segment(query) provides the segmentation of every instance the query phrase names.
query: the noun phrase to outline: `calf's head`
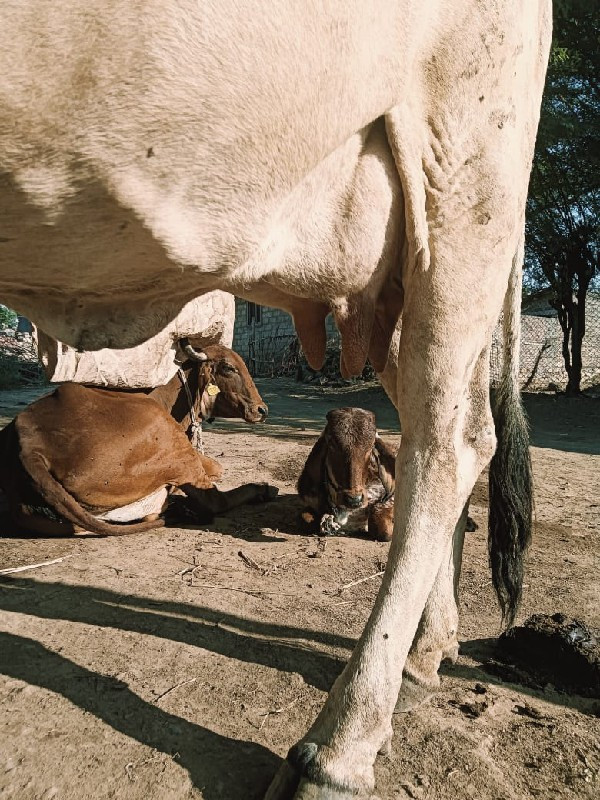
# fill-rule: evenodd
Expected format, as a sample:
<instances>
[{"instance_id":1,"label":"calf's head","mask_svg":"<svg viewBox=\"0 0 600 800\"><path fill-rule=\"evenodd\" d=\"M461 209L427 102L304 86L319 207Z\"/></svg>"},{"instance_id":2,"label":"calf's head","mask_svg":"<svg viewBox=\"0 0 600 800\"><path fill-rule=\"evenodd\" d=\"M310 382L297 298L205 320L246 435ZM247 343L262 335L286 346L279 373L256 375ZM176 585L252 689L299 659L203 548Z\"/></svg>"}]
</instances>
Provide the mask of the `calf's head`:
<instances>
[{"instance_id":1,"label":"calf's head","mask_svg":"<svg viewBox=\"0 0 600 800\"><path fill-rule=\"evenodd\" d=\"M180 346L184 353L191 359L198 363L198 389L200 396L201 413L203 417L241 418L250 423L262 422L268 414L268 407L262 399L254 382L242 358L236 352L222 345L210 345L200 350L195 349L187 340L180 340Z\"/></svg>"},{"instance_id":2,"label":"calf's head","mask_svg":"<svg viewBox=\"0 0 600 800\"><path fill-rule=\"evenodd\" d=\"M358 408L340 408L328 412L326 428L323 433L326 449L324 468L328 496L332 506L338 508L353 509L366 506L368 502L368 485L369 473L377 472L378 467L375 446L377 433L376 429L375 416L372 412Z\"/></svg>"}]
</instances>

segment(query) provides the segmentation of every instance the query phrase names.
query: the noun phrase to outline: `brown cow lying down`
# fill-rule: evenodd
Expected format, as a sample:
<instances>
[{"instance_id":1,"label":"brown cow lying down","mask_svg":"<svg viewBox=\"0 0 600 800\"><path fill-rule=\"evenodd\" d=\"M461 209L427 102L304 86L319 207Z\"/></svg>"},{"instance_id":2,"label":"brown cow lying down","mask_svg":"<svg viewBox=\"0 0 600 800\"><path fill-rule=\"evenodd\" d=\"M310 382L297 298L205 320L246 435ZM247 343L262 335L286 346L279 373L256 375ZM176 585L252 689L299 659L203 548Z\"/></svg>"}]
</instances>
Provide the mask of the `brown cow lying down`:
<instances>
[{"instance_id":1,"label":"brown cow lying down","mask_svg":"<svg viewBox=\"0 0 600 800\"><path fill-rule=\"evenodd\" d=\"M325 534L341 531L367 531L371 537L380 541L391 540L393 528L393 499L395 483L395 448L381 439L377 433L374 413L360 408L340 408L328 412L326 426L309 455L297 485L298 493L307 507L302 514L302 520L313 530Z\"/></svg>"},{"instance_id":2,"label":"brown cow lying down","mask_svg":"<svg viewBox=\"0 0 600 800\"><path fill-rule=\"evenodd\" d=\"M222 493L212 484L222 476L219 464L195 450L186 434L197 420L215 417L240 417L251 423L262 421L268 412L241 357L227 347L212 344L201 353L182 340L182 348L189 357L182 367L190 397L179 374L165 385L145 392L88 387L68 382L22 411L0 434L0 487L6 495L12 518L19 525L35 532L64 534L86 532L102 535L118 535L149 530L165 524L159 517L173 491L186 496L182 499L203 521L243 503L268 500L276 495L277 489L266 484L249 484Z\"/></svg>"}]
</instances>

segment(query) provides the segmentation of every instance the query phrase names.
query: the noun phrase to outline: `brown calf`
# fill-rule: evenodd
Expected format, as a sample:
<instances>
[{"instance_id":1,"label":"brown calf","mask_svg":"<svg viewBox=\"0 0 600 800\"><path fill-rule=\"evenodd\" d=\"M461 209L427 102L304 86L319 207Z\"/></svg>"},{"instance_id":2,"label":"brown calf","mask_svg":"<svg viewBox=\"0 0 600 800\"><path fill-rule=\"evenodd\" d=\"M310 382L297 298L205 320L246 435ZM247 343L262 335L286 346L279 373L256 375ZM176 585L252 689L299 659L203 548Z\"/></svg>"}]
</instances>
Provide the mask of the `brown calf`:
<instances>
[{"instance_id":1,"label":"brown calf","mask_svg":"<svg viewBox=\"0 0 600 800\"><path fill-rule=\"evenodd\" d=\"M324 534L340 531L367 531L372 538L385 542L391 538L393 529L393 498L395 482L395 449L378 437L374 413L358 408L339 408L327 413L327 425L309 455L297 485L298 492L307 508L302 513L303 522L312 529Z\"/></svg>"},{"instance_id":2,"label":"brown calf","mask_svg":"<svg viewBox=\"0 0 600 800\"><path fill-rule=\"evenodd\" d=\"M26 408L0 434L0 487L6 495L14 522L39 533L76 533L85 531L101 535L118 535L143 531L165 525L159 517L173 491L185 495L199 518L206 519L241 504L270 499L278 490L265 484L250 484L222 493L212 484L222 476L218 463L196 451L185 433L197 433L198 420L214 417L240 417L253 424L264 419L268 412L241 357L227 347L213 344L200 353L183 340L182 347L189 358L168 384L142 393L68 383Z\"/></svg>"}]
</instances>

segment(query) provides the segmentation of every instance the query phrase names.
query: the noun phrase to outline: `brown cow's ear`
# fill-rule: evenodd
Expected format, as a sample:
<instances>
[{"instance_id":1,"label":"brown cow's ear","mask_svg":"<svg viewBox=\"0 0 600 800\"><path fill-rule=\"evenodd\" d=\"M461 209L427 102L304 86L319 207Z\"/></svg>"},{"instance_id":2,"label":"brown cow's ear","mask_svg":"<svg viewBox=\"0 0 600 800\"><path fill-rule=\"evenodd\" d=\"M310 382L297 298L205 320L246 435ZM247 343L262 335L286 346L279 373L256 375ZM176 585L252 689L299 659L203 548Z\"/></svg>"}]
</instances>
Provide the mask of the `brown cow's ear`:
<instances>
[{"instance_id":1,"label":"brown cow's ear","mask_svg":"<svg viewBox=\"0 0 600 800\"><path fill-rule=\"evenodd\" d=\"M385 477L389 477L389 485L393 490L395 483L395 453L392 447L377 436L374 446L378 454L380 465L385 474Z\"/></svg>"},{"instance_id":2,"label":"brown cow's ear","mask_svg":"<svg viewBox=\"0 0 600 800\"><path fill-rule=\"evenodd\" d=\"M201 373L204 377L205 381L209 384L215 382L216 372L216 365L214 361L210 360L199 365L200 367Z\"/></svg>"}]
</instances>

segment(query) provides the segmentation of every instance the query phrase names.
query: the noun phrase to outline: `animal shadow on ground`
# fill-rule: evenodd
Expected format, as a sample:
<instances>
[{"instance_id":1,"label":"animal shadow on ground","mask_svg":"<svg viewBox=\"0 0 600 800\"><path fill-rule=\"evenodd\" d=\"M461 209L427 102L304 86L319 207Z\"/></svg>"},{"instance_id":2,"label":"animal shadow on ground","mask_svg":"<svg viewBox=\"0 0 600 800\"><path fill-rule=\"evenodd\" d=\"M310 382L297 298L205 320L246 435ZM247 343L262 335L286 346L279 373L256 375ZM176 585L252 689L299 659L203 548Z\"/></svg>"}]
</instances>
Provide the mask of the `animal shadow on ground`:
<instances>
[{"instance_id":1,"label":"animal shadow on ground","mask_svg":"<svg viewBox=\"0 0 600 800\"><path fill-rule=\"evenodd\" d=\"M328 633L266 623L184 603L163 602L92 587L78 587L55 583L39 583L26 579L3 577L0 581L0 606L3 610L28 614L44 619L60 619L158 636L200 647L229 657L301 674L307 683L327 692L343 666L343 662L310 646L306 641L350 650L355 644L353 639ZM170 755L177 753L177 761L187 769L194 784L201 789L206 800L239 800L263 796L267 784L280 762L279 757L261 745L229 738L175 716L142 699L120 680L91 671L50 650L35 640L6 633L0 633L0 673L56 692L121 732L150 747Z\"/></svg>"},{"instance_id":2,"label":"animal shadow on ground","mask_svg":"<svg viewBox=\"0 0 600 800\"><path fill-rule=\"evenodd\" d=\"M3 577L0 581L0 608L8 611L29 614L44 619L58 619L156 636L199 647L227 657L302 675L305 682L326 692L345 665L341 660L304 644L306 640L351 651L356 641L345 636L262 622L191 604L157 600L113 592L95 587L72 586L59 583L39 583L26 579Z\"/></svg>"},{"instance_id":3,"label":"animal shadow on ground","mask_svg":"<svg viewBox=\"0 0 600 800\"><path fill-rule=\"evenodd\" d=\"M270 535L262 531L278 526L268 525L265 520L272 522L269 511L279 498L260 505L246 505L239 509L234 509L227 513L216 517L210 522L179 515L175 512L167 513L164 527L155 529L158 536L163 531L173 528L179 530L204 530L209 523L212 530L248 541L276 542L281 541L281 537ZM18 527L12 520L9 514L0 512L0 538L69 540L91 538L100 538L94 534L74 535L70 533L49 535L31 531L24 527ZM296 515L288 509L289 518L292 522L292 530L288 532L289 520L280 526L287 532L296 533ZM243 509L243 525L239 520L237 513ZM279 515L284 521L285 513Z\"/></svg>"},{"instance_id":4,"label":"animal shadow on ground","mask_svg":"<svg viewBox=\"0 0 600 800\"><path fill-rule=\"evenodd\" d=\"M496 638L481 638L460 642L460 654L479 662L477 665L469 665L462 662L453 663L443 662L440 668L441 675L498 686L509 686L530 697L573 709L591 716L600 716L600 700L560 691L547 683L547 676L541 676L534 671L515 664L502 653Z\"/></svg>"},{"instance_id":5,"label":"animal shadow on ground","mask_svg":"<svg viewBox=\"0 0 600 800\"><path fill-rule=\"evenodd\" d=\"M236 800L262 797L270 779L280 763L279 757L259 744L231 739L177 717L142 699L118 679L91 671L48 649L35 640L6 633L0 633L0 671L6 675L49 690L61 695L77 706L102 720L116 730L150 747L174 757L187 770L194 785L202 790L202 796L207 800L221 800L225 797Z\"/></svg>"},{"instance_id":6,"label":"animal shadow on ground","mask_svg":"<svg viewBox=\"0 0 600 800\"><path fill-rule=\"evenodd\" d=\"M298 495L282 493L277 497L269 501L268 505L250 505L244 506L243 522L235 518L235 511L217 518L211 523L211 528L214 532L222 533L250 541L259 541L263 542L280 541L282 537L276 537L279 531L287 535L298 536L309 536L320 537L315 533L311 534L301 520L303 505ZM346 538L361 539L373 541L373 537L366 532L357 531L347 532L342 531L330 534L325 538Z\"/></svg>"}]
</instances>

